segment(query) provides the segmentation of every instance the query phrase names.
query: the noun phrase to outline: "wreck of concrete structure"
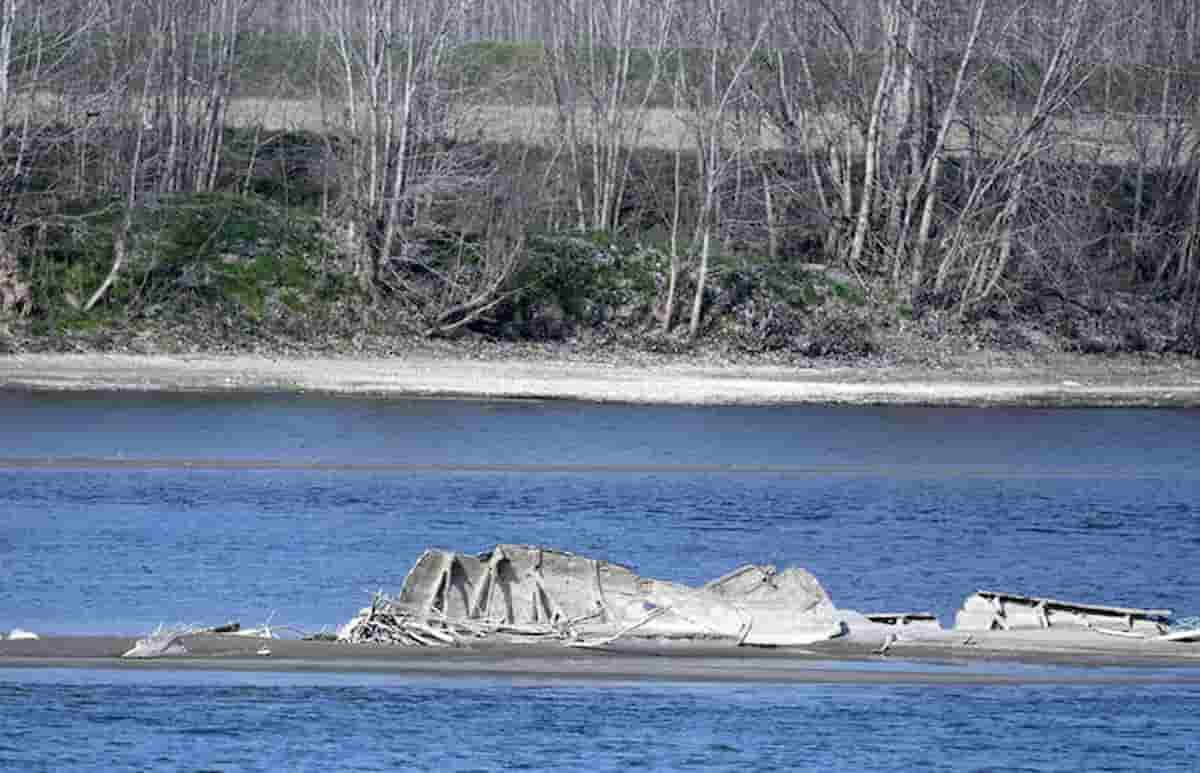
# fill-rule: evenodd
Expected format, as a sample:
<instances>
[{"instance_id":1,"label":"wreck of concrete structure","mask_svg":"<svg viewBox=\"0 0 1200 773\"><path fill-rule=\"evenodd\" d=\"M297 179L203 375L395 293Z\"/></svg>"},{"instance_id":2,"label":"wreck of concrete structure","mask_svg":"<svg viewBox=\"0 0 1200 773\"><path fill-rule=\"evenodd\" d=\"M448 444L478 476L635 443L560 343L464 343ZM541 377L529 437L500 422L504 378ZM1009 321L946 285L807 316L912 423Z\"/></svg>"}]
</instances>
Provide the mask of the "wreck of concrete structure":
<instances>
[{"instance_id":1,"label":"wreck of concrete structure","mask_svg":"<svg viewBox=\"0 0 1200 773\"><path fill-rule=\"evenodd\" d=\"M337 633L339 641L416 646L461 646L483 638L490 642L551 641L575 647L604 647L620 641L710 642L741 646L804 646L832 640L883 655L902 649L917 654L931 647L969 647L976 652L1168 652L1154 646L1174 647L1200 639L1196 624L1172 627L1170 610L1105 606L982 590L966 598L952 629L943 629L934 614L909 612L864 614L836 607L817 579L805 569L747 564L698 588L645 577L620 564L538 546L500 545L477 556L437 549L424 552L408 574L397 596L380 595Z\"/></svg>"},{"instance_id":2,"label":"wreck of concrete structure","mask_svg":"<svg viewBox=\"0 0 1200 773\"><path fill-rule=\"evenodd\" d=\"M1109 606L982 590L968 597L956 615L955 630L970 631L994 631L1037 630L1054 628L1073 627L1092 630L1098 633L1135 638L1159 637L1170 633L1171 610Z\"/></svg>"},{"instance_id":3,"label":"wreck of concrete structure","mask_svg":"<svg viewBox=\"0 0 1200 773\"><path fill-rule=\"evenodd\" d=\"M380 596L338 632L340 640L418 645L456 645L472 638L557 639L571 646L603 646L622 638L716 640L745 645L775 646L802 645L846 635L845 613L836 609L815 576L800 567L777 571L774 566L745 565L698 588L640 576L623 565L538 546L501 545L476 556L441 550L425 551L410 571L397 597Z\"/></svg>"}]
</instances>

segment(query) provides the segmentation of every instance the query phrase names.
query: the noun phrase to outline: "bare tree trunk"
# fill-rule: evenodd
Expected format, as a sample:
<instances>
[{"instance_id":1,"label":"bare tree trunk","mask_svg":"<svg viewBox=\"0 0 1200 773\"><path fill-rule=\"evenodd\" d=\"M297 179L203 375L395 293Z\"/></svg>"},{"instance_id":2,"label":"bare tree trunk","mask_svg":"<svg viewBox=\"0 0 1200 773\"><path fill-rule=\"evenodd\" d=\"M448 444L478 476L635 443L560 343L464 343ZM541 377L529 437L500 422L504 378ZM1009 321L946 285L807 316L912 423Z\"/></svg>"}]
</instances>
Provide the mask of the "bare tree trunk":
<instances>
[{"instance_id":1,"label":"bare tree trunk","mask_svg":"<svg viewBox=\"0 0 1200 773\"><path fill-rule=\"evenodd\" d=\"M381 242L372 269L372 281L378 281L380 261L391 255L396 233L399 227L400 203L404 196L409 168L411 128L413 122L414 98L418 75L415 46L409 45L404 64L403 94L399 114L399 128L395 152L396 160L393 165L393 175ZM408 40L415 40L415 19L409 17Z\"/></svg>"},{"instance_id":2,"label":"bare tree trunk","mask_svg":"<svg viewBox=\"0 0 1200 773\"><path fill-rule=\"evenodd\" d=\"M955 119L959 103L963 95L967 71L976 53L988 0L978 0L969 37L960 60L951 92L943 111L937 136L931 149L920 187L915 187L909 192L914 201L920 190L924 191L925 198L912 257L912 266L909 280L912 291L916 293L923 280L924 264L928 248L941 179L943 156L952 123Z\"/></svg>"},{"instance_id":3,"label":"bare tree trunk","mask_svg":"<svg viewBox=\"0 0 1200 773\"><path fill-rule=\"evenodd\" d=\"M143 148L147 132L151 129L149 115L151 86L154 81L161 52L166 19L160 15L154 32L154 44L149 54L143 77L141 95L137 102L134 135L134 145L128 170L123 215L114 233L113 259L109 272L84 305L83 311L90 311L107 293L119 277L127 259L128 245L133 223L133 216L137 202L142 166Z\"/></svg>"},{"instance_id":4,"label":"bare tree trunk","mask_svg":"<svg viewBox=\"0 0 1200 773\"><path fill-rule=\"evenodd\" d=\"M703 289L706 285L708 276L712 226L710 222L703 225L699 263L697 274L697 290L694 295L692 305L688 333L689 340L694 340L698 333L702 316L704 295Z\"/></svg>"},{"instance_id":5,"label":"bare tree trunk","mask_svg":"<svg viewBox=\"0 0 1200 773\"><path fill-rule=\"evenodd\" d=\"M1003 271L1012 254L1012 220L1020 209L1027 192L1029 168L1052 144L1047 138L1054 127L1053 118L1064 110L1088 76L1088 70L1079 64L1085 59L1081 38L1090 0L1074 0L1064 16L1054 38L1054 48L1041 74L1037 96L1030 111L1010 132L1010 138L1002 147L989 172L976 181L962 206L963 213L943 240L945 246L934 284L934 291L942 294L948 287L951 276L962 262L970 259L970 267L965 280L959 287L959 312L984 299L983 291L996 287L1000 275L986 270L985 264L992 260ZM997 191L1004 197L1002 206L988 206L987 198Z\"/></svg>"},{"instance_id":6,"label":"bare tree trunk","mask_svg":"<svg viewBox=\"0 0 1200 773\"><path fill-rule=\"evenodd\" d=\"M869 119L864 148L865 171L857 216L848 262L852 268L861 264L867 232L870 225L880 149L879 145L881 124L886 123L896 59L896 40L899 24L899 0L895 0L885 14L887 29L887 55L877 88Z\"/></svg>"},{"instance_id":7,"label":"bare tree trunk","mask_svg":"<svg viewBox=\"0 0 1200 773\"><path fill-rule=\"evenodd\" d=\"M676 18L676 0L589 2L562 1L549 4L550 33L544 62L556 110L559 131L569 148L575 174L575 203L579 230L609 231L619 227L617 221L634 149L644 134L649 104L661 81L662 65L669 33ZM646 79L635 79L632 69L635 53L649 56L650 71Z\"/></svg>"},{"instance_id":8,"label":"bare tree trunk","mask_svg":"<svg viewBox=\"0 0 1200 773\"><path fill-rule=\"evenodd\" d=\"M15 208L16 200L13 194L20 181L19 162L11 164L4 156L5 150L9 145L13 131L11 127L13 116L12 66L13 60L13 38L23 0L0 0L0 251L0 260L11 260L13 246L7 237L16 215ZM22 137L19 142L25 144Z\"/></svg>"},{"instance_id":9,"label":"bare tree trunk","mask_svg":"<svg viewBox=\"0 0 1200 773\"><path fill-rule=\"evenodd\" d=\"M764 217L767 231L768 251L768 257L773 261L779 259L779 227L771 181L765 161L760 159L760 172L763 195Z\"/></svg>"},{"instance_id":10,"label":"bare tree trunk","mask_svg":"<svg viewBox=\"0 0 1200 773\"><path fill-rule=\"evenodd\" d=\"M726 0L708 0L706 17L708 66L706 83L698 84L692 93L692 109L698 156L702 163L702 184L704 196L697 222L697 235L692 242L700 242L700 254L688 333L690 340L694 340L699 331L707 286L713 231L718 219L720 189L728 173L732 160L738 156L748 139L739 137L730 148L729 116L744 93L746 72L758 52L773 17L766 13L752 39L729 41Z\"/></svg>"},{"instance_id":11,"label":"bare tree trunk","mask_svg":"<svg viewBox=\"0 0 1200 773\"><path fill-rule=\"evenodd\" d=\"M13 52L13 37L22 0L0 0L0 59L0 141L5 137L9 127L10 89L10 74Z\"/></svg>"},{"instance_id":12,"label":"bare tree trunk","mask_svg":"<svg viewBox=\"0 0 1200 773\"><path fill-rule=\"evenodd\" d=\"M672 209L670 224L670 260L667 289L661 329L662 333L669 333L673 325L681 263L679 244L683 196L682 166L683 158L682 142L674 149L673 168ZM676 73L673 90L673 106L675 114L679 114L682 107L683 93L686 86L683 63L676 63Z\"/></svg>"}]
</instances>

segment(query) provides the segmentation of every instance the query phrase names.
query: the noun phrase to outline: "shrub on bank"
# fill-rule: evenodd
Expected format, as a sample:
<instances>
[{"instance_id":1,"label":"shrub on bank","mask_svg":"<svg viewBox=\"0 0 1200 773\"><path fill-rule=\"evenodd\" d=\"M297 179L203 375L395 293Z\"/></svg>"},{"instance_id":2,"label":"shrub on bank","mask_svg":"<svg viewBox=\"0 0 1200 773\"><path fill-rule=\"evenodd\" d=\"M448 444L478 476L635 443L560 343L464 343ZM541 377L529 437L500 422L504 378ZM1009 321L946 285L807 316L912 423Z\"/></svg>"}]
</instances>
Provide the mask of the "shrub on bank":
<instances>
[{"instance_id":1,"label":"shrub on bank","mask_svg":"<svg viewBox=\"0 0 1200 773\"><path fill-rule=\"evenodd\" d=\"M656 296L657 276L665 270L667 258L656 249L606 234L537 234L530 239L526 264L513 283L521 290L512 306L508 329L520 336L562 338L579 326L614 325L641 325L649 314Z\"/></svg>"},{"instance_id":2,"label":"shrub on bank","mask_svg":"<svg viewBox=\"0 0 1200 773\"><path fill-rule=\"evenodd\" d=\"M125 215L118 203L68 223L49 237L44 251L30 253L23 266L30 281L36 331L44 335L173 316L217 315L249 327L279 317L309 313L314 301L332 298L346 289L321 267L330 251L315 217L284 209L260 197L225 194L162 196L137 208L127 242L125 262L108 291L89 309L88 304L112 267L117 230Z\"/></svg>"}]
</instances>

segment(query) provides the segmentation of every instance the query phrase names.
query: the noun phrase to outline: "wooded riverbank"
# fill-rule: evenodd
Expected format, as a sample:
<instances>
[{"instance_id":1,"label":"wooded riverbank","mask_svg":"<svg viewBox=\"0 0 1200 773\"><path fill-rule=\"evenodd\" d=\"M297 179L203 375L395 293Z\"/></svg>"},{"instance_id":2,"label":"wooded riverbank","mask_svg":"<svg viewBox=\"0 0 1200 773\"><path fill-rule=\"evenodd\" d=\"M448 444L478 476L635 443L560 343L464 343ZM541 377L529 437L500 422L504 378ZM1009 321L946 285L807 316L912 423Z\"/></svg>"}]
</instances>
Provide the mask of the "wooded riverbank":
<instances>
[{"instance_id":1,"label":"wooded riverbank","mask_svg":"<svg viewBox=\"0 0 1200 773\"><path fill-rule=\"evenodd\" d=\"M241 352L379 354L408 349L407 339L479 336L498 341L616 340L625 348L677 352L711 348L756 356L920 359L946 351L1200 354L1200 17L1191 3L1076 0L1046 8L944 0L775 4L653 2L571 5L533 0L434 2L323 0L272 11L251 1L9 3L0 20L0 351Z\"/></svg>"}]
</instances>

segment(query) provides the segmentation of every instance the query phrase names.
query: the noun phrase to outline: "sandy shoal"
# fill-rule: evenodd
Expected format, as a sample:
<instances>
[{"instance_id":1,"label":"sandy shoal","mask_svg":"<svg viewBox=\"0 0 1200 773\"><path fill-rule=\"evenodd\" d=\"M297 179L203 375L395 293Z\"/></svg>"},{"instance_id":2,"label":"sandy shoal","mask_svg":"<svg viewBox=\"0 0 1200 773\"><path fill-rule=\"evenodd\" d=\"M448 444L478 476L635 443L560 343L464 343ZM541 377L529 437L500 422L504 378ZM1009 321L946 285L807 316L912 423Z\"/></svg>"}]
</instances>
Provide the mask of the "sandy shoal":
<instances>
[{"instance_id":1,"label":"sandy shoal","mask_svg":"<svg viewBox=\"0 0 1200 773\"><path fill-rule=\"evenodd\" d=\"M268 640L226 636L187 637L187 655L145 660L121 659L119 655L133 646L134 637L106 636L53 636L34 641L0 641L0 668L73 668L372 673L449 678L498 678L541 681L631 681L873 684L1187 683L1200 685L1200 660L1193 657L1180 659L1153 652L964 652L930 645L883 657L864 647L830 642L802 648L739 648L724 644L631 644L604 650L579 650L555 644L487 644L459 649L390 647L310 641ZM270 655L255 654L265 644ZM1039 666L1075 666L1084 668L1043 668Z\"/></svg>"},{"instance_id":2,"label":"sandy shoal","mask_svg":"<svg viewBox=\"0 0 1200 773\"><path fill-rule=\"evenodd\" d=\"M473 359L452 354L417 353L386 358L275 358L248 355L212 356L23 354L0 356L0 388L46 390L99 390L190 392L310 392L349 395L499 399L557 399L644 404L714 405L830 404L1163 406L1200 407L1200 361L1180 359L1149 360L1062 356L1024 365L981 357L963 361L947 369L931 370L911 366L811 367L741 364L708 365L657 361L613 363L582 359L525 358Z\"/></svg>"}]
</instances>

